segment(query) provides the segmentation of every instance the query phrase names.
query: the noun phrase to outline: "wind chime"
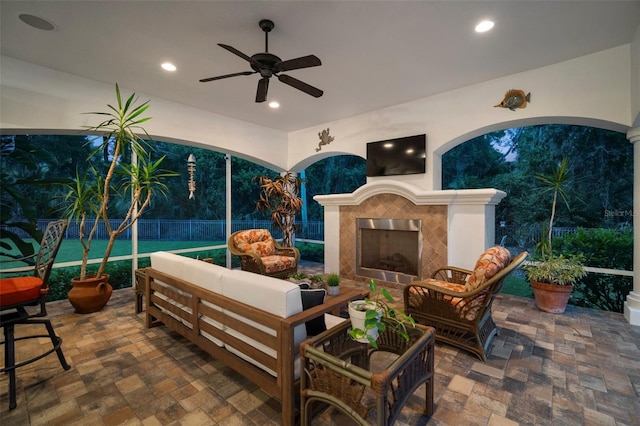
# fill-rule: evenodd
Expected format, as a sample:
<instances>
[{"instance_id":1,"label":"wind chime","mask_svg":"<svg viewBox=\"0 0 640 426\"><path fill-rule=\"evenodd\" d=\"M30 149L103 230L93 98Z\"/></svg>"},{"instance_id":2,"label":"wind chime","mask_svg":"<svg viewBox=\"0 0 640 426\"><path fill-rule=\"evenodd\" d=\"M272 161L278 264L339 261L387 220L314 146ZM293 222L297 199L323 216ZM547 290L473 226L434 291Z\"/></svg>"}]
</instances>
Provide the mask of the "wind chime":
<instances>
[{"instance_id":1,"label":"wind chime","mask_svg":"<svg viewBox=\"0 0 640 426\"><path fill-rule=\"evenodd\" d=\"M194 178L196 166L196 159L194 155L190 154L187 161L188 163L188 170L189 178L188 183L189 195L188 199L195 199L195 193L196 187Z\"/></svg>"}]
</instances>

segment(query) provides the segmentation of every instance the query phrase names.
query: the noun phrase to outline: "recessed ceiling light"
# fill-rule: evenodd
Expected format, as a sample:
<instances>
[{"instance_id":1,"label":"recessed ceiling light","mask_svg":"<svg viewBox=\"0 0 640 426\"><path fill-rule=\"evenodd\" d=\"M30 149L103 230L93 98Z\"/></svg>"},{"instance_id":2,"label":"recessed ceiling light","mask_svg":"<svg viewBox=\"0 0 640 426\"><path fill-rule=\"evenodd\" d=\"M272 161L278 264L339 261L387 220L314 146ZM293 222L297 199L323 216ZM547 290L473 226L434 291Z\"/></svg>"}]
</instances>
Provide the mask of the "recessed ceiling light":
<instances>
[{"instance_id":1,"label":"recessed ceiling light","mask_svg":"<svg viewBox=\"0 0 640 426\"><path fill-rule=\"evenodd\" d=\"M276 101L272 101L269 103L269 107L274 108L274 109L279 108L280 104Z\"/></svg>"},{"instance_id":2,"label":"recessed ceiling light","mask_svg":"<svg viewBox=\"0 0 640 426\"><path fill-rule=\"evenodd\" d=\"M160 65L164 70L169 71L176 71L176 66L171 63L167 62L164 63Z\"/></svg>"},{"instance_id":3,"label":"recessed ceiling light","mask_svg":"<svg viewBox=\"0 0 640 426\"><path fill-rule=\"evenodd\" d=\"M35 15L27 14L20 14L18 17L22 22L34 28L45 31L51 31L57 29L56 25L52 22L44 18Z\"/></svg>"},{"instance_id":4,"label":"recessed ceiling light","mask_svg":"<svg viewBox=\"0 0 640 426\"><path fill-rule=\"evenodd\" d=\"M475 30L475 31L480 33L489 31L490 30L494 27L494 22L489 20L485 20L476 25Z\"/></svg>"}]
</instances>

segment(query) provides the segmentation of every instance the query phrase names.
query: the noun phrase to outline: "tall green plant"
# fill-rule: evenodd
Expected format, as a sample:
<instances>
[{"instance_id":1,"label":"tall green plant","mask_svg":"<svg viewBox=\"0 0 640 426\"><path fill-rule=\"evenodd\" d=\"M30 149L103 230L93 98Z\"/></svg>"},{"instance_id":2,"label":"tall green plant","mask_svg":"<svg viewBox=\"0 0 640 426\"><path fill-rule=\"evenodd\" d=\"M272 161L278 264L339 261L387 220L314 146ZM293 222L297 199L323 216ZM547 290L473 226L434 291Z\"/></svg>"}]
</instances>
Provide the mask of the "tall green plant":
<instances>
[{"instance_id":1,"label":"tall green plant","mask_svg":"<svg viewBox=\"0 0 640 426\"><path fill-rule=\"evenodd\" d=\"M567 187L573 179L568 166L568 158L563 158L559 165L554 169L550 175L540 174L535 176L542 184L542 192L547 193L551 192L553 196L550 218L548 224L548 229L544 229L547 233L547 238L539 243L537 247L540 251L543 259L552 256L552 245L553 225L555 218L558 200L559 196L569 210L569 205Z\"/></svg>"},{"instance_id":2,"label":"tall green plant","mask_svg":"<svg viewBox=\"0 0 640 426\"><path fill-rule=\"evenodd\" d=\"M548 228L546 224L543 229L547 234L547 238L539 242L535 247L541 252L541 260L528 265L524 267L525 273L530 280L552 284L566 286L574 285L577 280L586 275L582 256L574 256L566 257L562 255L554 256L552 248L553 224L555 219L557 203L561 198L569 210L568 187L572 179L568 165L568 159L564 158L550 175L538 174L537 178L542 184L542 193L552 193L552 204Z\"/></svg>"},{"instance_id":3,"label":"tall green plant","mask_svg":"<svg viewBox=\"0 0 640 426\"><path fill-rule=\"evenodd\" d=\"M96 126L88 127L88 130L102 135L102 140L89 156L88 161L99 155L112 158L104 174L95 166L91 165L83 176L77 173L74 181L67 185L67 192L64 197L66 207L64 215L79 222L79 237L83 250L80 279L85 279L87 275L87 264L92 241L100 223L103 222L109 236L107 247L95 276L99 278L103 275L116 238L130 228L149 206L153 197L157 195L166 196L168 188L164 182L166 178L178 175L174 172L160 168L165 156L154 161L148 149L150 147L141 134L150 139L149 135L141 125L152 118L141 116L149 108L149 101L136 106L137 99L134 93L123 102L119 87L116 83L117 106L108 105L109 112L87 112L107 118ZM120 225L113 229L109 220L109 207L112 199L120 197L124 199L130 197L129 206ZM132 152L131 164L123 161L122 155L129 148Z\"/></svg>"}]
</instances>

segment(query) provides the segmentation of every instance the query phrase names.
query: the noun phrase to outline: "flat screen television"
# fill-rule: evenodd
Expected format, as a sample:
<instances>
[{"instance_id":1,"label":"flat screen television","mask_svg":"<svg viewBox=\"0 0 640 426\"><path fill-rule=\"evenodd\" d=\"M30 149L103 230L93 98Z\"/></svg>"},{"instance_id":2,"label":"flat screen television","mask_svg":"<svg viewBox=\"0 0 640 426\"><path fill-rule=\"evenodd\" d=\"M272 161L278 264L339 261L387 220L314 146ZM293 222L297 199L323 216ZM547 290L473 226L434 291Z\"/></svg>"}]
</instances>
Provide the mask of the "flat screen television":
<instances>
[{"instance_id":1,"label":"flat screen television","mask_svg":"<svg viewBox=\"0 0 640 426\"><path fill-rule=\"evenodd\" d=\"M367 143L366 173L367 177L400 175L419 174L425 173L426 169L426 134L418 135L373 142Z\"/></svg>"}]
</instances>

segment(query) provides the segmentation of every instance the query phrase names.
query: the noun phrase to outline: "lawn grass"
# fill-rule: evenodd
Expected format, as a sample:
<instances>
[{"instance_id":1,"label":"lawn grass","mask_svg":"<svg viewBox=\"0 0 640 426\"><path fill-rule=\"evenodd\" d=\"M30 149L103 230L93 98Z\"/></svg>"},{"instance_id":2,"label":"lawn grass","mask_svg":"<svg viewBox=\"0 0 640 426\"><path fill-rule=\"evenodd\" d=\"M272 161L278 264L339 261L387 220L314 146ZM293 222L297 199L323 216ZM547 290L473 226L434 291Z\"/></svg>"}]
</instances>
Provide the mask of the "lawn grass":
<instances>
[{"instance_id":1,"label":"lawn grass","mask_svg":"<svg viewBox=\"0 0 640 426\"><path fill-rule=\"evenodd\" d=\"M530 286L529 282L526 280L522 271L518 271L513 273L506 278L501 289L501 293L524 297L529 298L533 298L533 293Z\"/></svg>"},{"instance_id":2,"label":"lawn grass","mask_svg":"<svg viewBox=\"0 0 640 426\"><path fill-rule=\"evenodd\" d=\"M172 241L158 240L144 241L138 241L138 253L151 253L157 251L164 251L184 249L218 245L225 245L226 241ZM74 239L72 240L63 240L56 258L56 263L80 261L82 257L82 247L79 241ZM127 240L116 240L111 253L111 257L131 255L131 241ZM107 240L92 240L91 250L89 254L89 259L101 259L107 247ZM8 268L24 266L23 262L8 262L3 264L3 269Z\"/></svg>"}]
</instances>

